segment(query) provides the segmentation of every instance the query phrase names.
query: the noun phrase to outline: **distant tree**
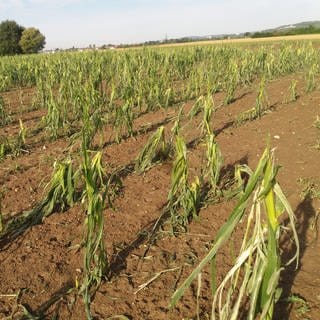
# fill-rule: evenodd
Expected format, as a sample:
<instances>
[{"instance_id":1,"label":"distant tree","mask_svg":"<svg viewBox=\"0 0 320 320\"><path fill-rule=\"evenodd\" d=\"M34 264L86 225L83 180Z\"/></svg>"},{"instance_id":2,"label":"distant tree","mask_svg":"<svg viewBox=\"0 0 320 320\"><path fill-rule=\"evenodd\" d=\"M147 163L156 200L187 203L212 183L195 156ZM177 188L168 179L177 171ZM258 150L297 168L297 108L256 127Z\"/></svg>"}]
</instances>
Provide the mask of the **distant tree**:
<instances>
[{"instance_id":1,"label":"distant tree","mask_svg":"<svg viewBox=\"0 0 320 320\"><path fill-rule=\"evenodd\" d=\"M22 33L21 40L20 38L19 44L24 54L25 53L36 53L43 49L45 45L45 37L43 34L42 35L38 29L32 27L24 30Z\"/></svg>"},{"instance_id":2,"label":"distant tree","mask_svg":"<svg viewBox=\"0 0 320 320\"><path fill-rule=\"evenodd\" d=\"M22 52L19 43L21 37L24 30L24 28L16 23L15 21L7 20L0 23L0 55L11 55L18 54Z\"/></svg>"}]
</instances>

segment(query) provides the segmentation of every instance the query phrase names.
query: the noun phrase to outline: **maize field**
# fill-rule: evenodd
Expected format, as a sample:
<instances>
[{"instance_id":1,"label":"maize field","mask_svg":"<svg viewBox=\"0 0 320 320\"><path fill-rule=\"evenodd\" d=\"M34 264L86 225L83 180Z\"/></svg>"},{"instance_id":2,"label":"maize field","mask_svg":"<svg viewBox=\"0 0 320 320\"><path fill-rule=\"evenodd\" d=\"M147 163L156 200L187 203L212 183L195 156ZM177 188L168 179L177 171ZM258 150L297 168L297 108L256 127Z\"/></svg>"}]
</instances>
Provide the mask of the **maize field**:
<instances>
[{"instance_id":1,"label":"maize field","mask_svg":"<svg viewBox=\"0 0 320 320\"><path fill-rule=\"evenodd\" d=\"M133 48L128 50L111 50L0 57L0 319L192 319L196 320L267 319L320 319L320 242L318 237L320 206L320 42L299 40L286 42L213 44L186 46Z\"/></svg>"}]
</instances>

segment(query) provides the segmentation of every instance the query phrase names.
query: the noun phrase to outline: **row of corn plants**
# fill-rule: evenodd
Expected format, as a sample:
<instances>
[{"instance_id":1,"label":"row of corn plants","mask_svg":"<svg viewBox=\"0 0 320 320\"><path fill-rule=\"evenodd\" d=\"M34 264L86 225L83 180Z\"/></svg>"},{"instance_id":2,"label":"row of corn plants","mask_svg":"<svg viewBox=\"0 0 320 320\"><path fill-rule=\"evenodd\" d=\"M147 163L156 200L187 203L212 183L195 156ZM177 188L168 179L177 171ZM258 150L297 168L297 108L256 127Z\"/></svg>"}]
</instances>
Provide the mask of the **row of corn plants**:
<instances>
[{"instance_id":1,"label":"row of corn plants","mask_svg":"<svg viewBox=\"0 0 320 320\"><path fill-rule=\"evenodd\" d=\"M146 49L116 52L63 53L52 55L13 57L4 57L0 59L0 92L17 87L36 86L35 106L47 109L47 114L43 120L43 127L47 128L50 139L56 139L63 134L69 134L80 128L84 105L88 106L90 115L99 114L105 124L112 125L115 129L116 140L120 142L122 134L132 136L133 120L143 113L168 107L190 99L194 99L200 96L209 96L218 91L225 92L224 104L228 104L234 101L237 87L250 85L257 77L268 81L280 76L299 71L305 72L308 91L314 90L319 69L319 58L318 51L311 43L297 44L282 44L277 47L268 46L250 49L233 46L218 47L212 46L166 49ZM0 103L0 120L2 124L8 121L8 117L4 116L2 103ZM254 117L262 111L258 105L247 117Z\"/></svg>"}]
</instances>

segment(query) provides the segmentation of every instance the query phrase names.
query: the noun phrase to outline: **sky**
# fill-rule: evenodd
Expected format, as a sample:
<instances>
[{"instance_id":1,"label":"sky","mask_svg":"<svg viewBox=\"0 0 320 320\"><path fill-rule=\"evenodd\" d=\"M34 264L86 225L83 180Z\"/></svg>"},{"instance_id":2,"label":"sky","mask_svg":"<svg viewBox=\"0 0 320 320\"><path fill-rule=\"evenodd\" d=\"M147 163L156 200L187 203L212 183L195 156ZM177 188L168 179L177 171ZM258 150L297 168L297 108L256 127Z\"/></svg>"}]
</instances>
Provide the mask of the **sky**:
<instances>
[{"instance_id":1,"label":"sky","mask_svg":"<svg viewBox=\"0 0 320 320\"><path fill-rule=\"evenodd\" d=\"M46 36L46 49L78 47L85 47L93 44L100 46L104 44L137 43L152 40L158 40L188 36L198 36L256 31L281 25L313 20L320 20L320 0L314 0L176 0L47 0L0 0L0 21L7 20L14 20L19 24L25 27L36 27Z\"/></svg>"}]
</instances>

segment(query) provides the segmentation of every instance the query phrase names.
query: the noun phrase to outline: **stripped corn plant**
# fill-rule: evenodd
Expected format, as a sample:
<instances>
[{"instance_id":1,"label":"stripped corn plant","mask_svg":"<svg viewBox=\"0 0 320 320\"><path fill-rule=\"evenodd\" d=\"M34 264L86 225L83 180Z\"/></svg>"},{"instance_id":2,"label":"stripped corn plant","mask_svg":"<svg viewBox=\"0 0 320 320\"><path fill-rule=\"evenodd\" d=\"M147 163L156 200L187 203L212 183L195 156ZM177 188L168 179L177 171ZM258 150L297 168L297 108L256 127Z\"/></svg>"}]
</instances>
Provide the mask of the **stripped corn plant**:
<instances>
[{"instance_id":1,"label":"stripped corn plant","mask_svg":"<svg viewBox=\"0 0 320 320\"><path fill-rule=\"evenodd\" d=\"M171 223L174 232L178 227L186 228L191 217L196 218L200 206L201 192L201 185L200 180L197 176L194 182L189 185L188 180L188 167L187 162L186 147L185 143L181 137L177 135L176 140L176 158L174 162L171 178L171 186L168 197L168 208L171 214Z\"/></svg>"},{"instance_id":2,"label":"stripped corn plant","mask_svg":"<svg viewBox=\"0 0 320 320\"><path fill-rule=\"evenodd\" d=\"M25 128L21 119L19 119L19 125L20 129L18 135L17 142L16 144L18 149L24 148L26 145L26 128Z\"/></svg>"},{"instance_id":3,"label":"stripped corn plant","mask_svg":"<svg viewBox=\"0 0 320 320\"><path fill-rule=\"evenodd\" d=\"M10 143L8 138L4 136L1 135L0 138L0 160L3 160L7 154L11 152L13 148L11 143Z\"/></svg>"},{"instance_id":4,"label":"stripped corn plant","mask_svg":"<svg viewBox=\"0 0 320 320\"><path fill-rule=\"evenodd\" d=\"M204 97L202 96L200 96L193 105L188 115L190 119L190 121L198 114L202 111L204 103Z\"/></svg>"},{"instance_id":5,"label":"stripped corn plant","mask_svg":"<svg viewBox=\"0 0 320 320\"><path fill-rule=\"evenodd\" d=\"M172 136L170 142L171 144L175 137L179 136L180 131L181 127L181 123L183 116L183 106L181 106L181 108L179 110L178 115L171 129Z\"/></svg>"},{"instance_id":6,"label":"stripped corn plant","mask_svg":"<svg viewBox=\"0 0 320 320\"><path fill-rule=\"evenodd\" d=\"M229 78L227 79L226 86L227 86L226 91L226 95L224 100L224 104L227 105L231 103L235 100L235 93L239 80L239 69L236 63L233 63L230 67L228 71L228 74Z\"/></svg>"},{"instance_id":7,"label":"stripped corn plant","mask_svg":"<svg viewBox=\"0 0 320 320\"><path fill-rule=\"evenodd\" d=\"M54 166L55 166L55 171L51 180L46 188L48 189L45 203L44 208L44 216L48 216L53 212L54 208L58 206L63 211L66 207L73 207L76 196L76 179L78 173L74 171L71 159L69 159L63 162L56 162Z\"/></svg>"},{"instance_id":8,"label":"stripped corn plant","mask_svg":"<svg viewBox=\"0 0 320 320\"><path fill-rule=\"evenodd\" d=\"M316 89L316 84L315 77L317 72L318 66L315 64L313 64L309 69L307 72L306 77L307 84L306 85L306 92L310 92Z\"/></svg>"},{"instance_id":9,"label":"stripped corn plant","mask_svg":"<svg viewBox=\"0 0 320 320\"><path fill-rule=\"evenodd\" d=\"M220 173L223 163L223 158L219 147L216 141L215 142L215 137L213 133L207 135L206 140L206 148L207 146L206 153L207 162L206 169L206 175L208 178L211 192L215 195L217 193L219 185L220 177Z\"/></svg>"},{"instance_id":10,"label":"stripped corn plant","mask_svg":"<svg viewBox=\"0 0 320 320\"><path fill-rule=\"evenodd\" d=\"M146 171L151 165L157 161L162 160L167 158L170 150L170 146L167 143L165 139L164 128L162 125L150 138L139 154L136 160L135 166L135 170L139 173Z\"/></svg>"},{"instance_id":11,"label":"stripped corn plant","mask_svg":"<svg viewBox=\"0 0 320 320\"><path fill-rule=\"evenodd\" d=\"M82 293L84 300L87 319L93 319L90 311L91 298L100 285L102 278L106 276L109 268L107 254L104 245L104 220L103 211L105 206L105 202L107 194L107 187L104 183L104 173L101 161L102 154L99 151L90 162L87 150L83 147L83 164L82 168L85 181L85 191L83 200L87 203L85 226L86 226L85 236L84 273L84 277L80 292Z\"/></svg>"},{"instance_id":12,"label":"stripped corn plant","mask_svg":"<svg viewBox=\"0 0 320 320\"><path fill-rule=\"evenodd\" d=\"M22 214L7 221L3 230L0 235L0 239L13 239L23 233L27 229L32 226L42 222L44 218L49 216L56 210L63 210L68 207L72 207L77 196L75 187L77 178L77 172L74 171L71 160L67 160L63 162L56 162L54 166L54 170L52 178L46 187L46 194L42 201L41 201L30 211L25 212Z\"/></svg>"},{"instance_id":13,"label":"stripped corn plant","mask_svg":"<svg viewBox=\"0 0 320 320\"><path fill-rule=\"evenodd\" d=\"M203 111L203 119L201 125L201 133L204 135L209 135L211 134L213 129L212 128L211 122L213 113L214 111L214 103L213 99L211 95L208 95L205 100L204 102Z\"/></svg>"},{"instance_id":14,"label":"stripped corn plant","mask_svg":"<svg viewBox=\"0 0 320 320\"><path fill-rule=\"evenodd\" d=\"M255 106L252 108L239 114L236 119L235 122L236 125L240 125L245 122L247 121L251 121L261 117L266 111L268 108L268 104L269 104L266 92L266 82L264 76L260 81L258 93L256 99Z\"/></svg>"},{"instance_id":15,"label":"stripped corn plant","mask_svg":"<svg viewBox=\"0 0 320 320\"><path fill-rule=\"evenodd\" d=\"M216 289L215 280L212 278L213 298L211 319L238 319L240 313L248 299L247 319L253 320L257 318L271 320L273 316L274 306L280 296L279 280L282 269L279 245L281 233L280 217L285 210L288 215L297 251L287 264L294 262L298 263L299 257L299 243L295 227L295 219L294 214L279 185L276 181L277 168L273 165L274 153L266 149L259 162L256 169L251 175L237 204L226 223L220 228L215 241L210 251L173 295L171 301L171 307L175 306L178 301L194 279L198 277L205 265L212 262L215 275L214 259L221 247L231 236L239 222L246 217L247 223L241 247L233 266Z\"/></svg>"},{"instance_id":16,"label":"stripped corn plant","mask_svg":"<svg viewBox=\"0 0 320 320\"><path fill-rule=\"evenodd\" d=\"M289 87L289 97L287 101L288 102L293 102L297 100L298 96L296 86L297 88L297 82L298 84L297 80L292 80Z\"/></svg>"},{"instance_id":17,"label":"stripped corn plant","mask_svg":"<svg viewBox=\"0 0 320 320\"><path fill-rule=\"evenodd\" d=\"M124 130L126 130L128 136L133 136L133 128L134 114L132 108L132 101L126 101L125 105L119 106L117 107L116 112L114 125L116 132L116 139L117 143L121 143L120 142L124 133Z\"/></svg>"},{"instance_id":18,"label":"stripped corn plant","mask_svg":"<svg viewBox=\"0 0 320 320\"><path fill-rule=\"evenodd\" d=\"M260 81L258 94L256 98L255 111L256 112L255 116L259 119L267 108L268 104L268 99L266 93L266 81L264 77L262 77L261 81Z\"/></svg>"},{"instance_id":19,"label":"stripped corn plant","mask_svg":"<svg viewBox=\"0 0 320 320\"><path fill-rule=\"evenodd\" d=\"M0 126L3 126L9 123L10 121L10 117L5 109L5 105L4 100L1 95L0 98Z\"/></svg>"}]
</instances>

